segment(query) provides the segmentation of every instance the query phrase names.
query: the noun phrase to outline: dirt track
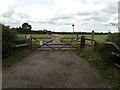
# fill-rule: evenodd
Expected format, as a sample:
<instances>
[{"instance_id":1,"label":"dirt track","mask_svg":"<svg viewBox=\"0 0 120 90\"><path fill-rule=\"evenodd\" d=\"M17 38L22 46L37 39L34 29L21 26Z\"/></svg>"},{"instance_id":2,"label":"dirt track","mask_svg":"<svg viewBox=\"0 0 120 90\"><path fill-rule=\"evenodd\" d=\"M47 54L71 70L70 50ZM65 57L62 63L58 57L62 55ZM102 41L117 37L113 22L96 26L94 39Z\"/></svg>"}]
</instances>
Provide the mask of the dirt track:
<instances>
[{"instance_id":1,"label":"dirt track","mask_svg":"<svg viewBox=\"0 0 120 90\"><path fill-rule=\"evenodd\" d=\"M30 55L21 62L13 66L8 69L3 71L3 88L43 88L47 87L48 88L88 88L103 88L108 87L106 83L103 82L101 78L93 68L84 60L83 60L76 55L75 54L74 52L70 51L41 51L37 50Z\"/></svg>"},{"instance_id":2,"label":"dirt track","mask_svg":"<svg viewBox=\"0 0 120 90\"><path fill-rule=\"evenodd\" d=\"M64 48L62 48L62 51L58 50L56 50L57 48L54 50L50 47L56 47L57 44L59 45L57 47L61 47L63 46L59 44L65 44L62 42L60 42L60 39L49 36L49 38L44 40L45 42L52 41L45 46L44 44L41 48L40 48L34 52L22 61L13 66L8 69L3 71L3 88L104 88L108 87L107 84L105 84L95 70L84 60L83 60L80 58L73 52L72 52L69 47L67 50ZM48 51L49 49L51 51ZM47 51L45 51L46 49Z\"/></svg>"}]
</instances>

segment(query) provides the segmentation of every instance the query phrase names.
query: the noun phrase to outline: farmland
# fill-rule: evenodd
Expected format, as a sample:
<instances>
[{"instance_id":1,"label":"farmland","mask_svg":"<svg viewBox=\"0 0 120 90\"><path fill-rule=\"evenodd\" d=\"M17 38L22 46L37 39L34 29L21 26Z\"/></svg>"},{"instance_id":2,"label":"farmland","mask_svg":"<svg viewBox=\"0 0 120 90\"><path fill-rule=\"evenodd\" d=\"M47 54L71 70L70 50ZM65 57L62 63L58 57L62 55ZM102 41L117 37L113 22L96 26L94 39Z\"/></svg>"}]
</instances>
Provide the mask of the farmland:
<instances>
[{"instance_id":1,"label":"farmland","mask_svg":"<svg viewBox=\"0 0 120 90\"><path fill-rule=\"evenodd\" d=\"M80 58L84 58L84 60L85 60L91 64L91 66L92 66L98 70L99 74L102 76L103 80L107 82L110 86L114 88L115 87L119 87L119 80L118 82L119 77L118 73L115 73L120 71L115 67L113 66L107 66L107 67L103 64L101 56L100 56L98 51L93 50L93 48L85 46L87 47L82 49L80 48L72 49L72 51L76 53L79 57ZM22 61L23 58L27 57L37 49L39 44L39 40L35 40L38 39L43 39L47 37L49 35L47 34L31 34L32 36L33 39L34 37L32 44L32 48L28 48L22 49L24 48L18 49L17 50L17 51L12 54L14 55L7 58L3 62L3 68L10 67L15 63L20 62L18 61ZM77 36L76 34L72 35L74 34L52 34L52 37L57 37L68 40L72 39L73 37L76 38ZM96 35L95 33L94 38L94 40L99 41L105 41L109 35ZM79 34L78 37L79 39L81 36L85 36L87 38L91 39L92 34ZM19 34L17 35L19 39L25 38L25 34ZM87 40L86 42L88 43ZM61 55L60 53L59 55ZM43 56L45 56L44 54Z\"/></svg>"},{"instance_id":2,"label":"farmland","mask_svg":"<svg viewBox=\"0 0 120 90\"><path fill-rule=\"evenodd\" d=\"M72 35L74 34L52 34L55 36L59 37L63 39L70 39L74 37L75 39L77 36L76 34ZM108 35L94 35L94 39L97 41L105 41L107 39ZM48 34L31 34L32 36L32 38L41 39L42 39L48 36ZM81 36L85 36L87 38L91 39L91 34L81 34L83 35L79 34L78 37L80 38ZM25 36L25 34L18 34L18 38L24 38Z\"/></svg>"},{"instance_id":3,"label":"farmland","mask_svg":"<svg viewBox=\"0 0 120 90\"><path fill-rule=\"evenodd\" d=\"M74 34L59 34L57 35L64 39L69 39L74 37L75 38L78 36L76 34L72 35ZM105 41L107 39L108 35L94 35L94 39L98 41ZM79 34L78 37L79 39L81 36L85 36L87 38L91 39L91 34L81 34L83 35Z\"/></svg>"},{"instance_id":4,"label":"farmland","mask_svg":"<svg viewBox=\"0 0 120 90\"><path fill-rule=\"evenodd\" d=\"M32 36L32 38L41 39L45 38L46 36L47 38L47 34L31 34ZM25 38L25 34L18 34L18 36L17 34L18 38L23 39L21 38Z\"/></svg>"}]
</instances>

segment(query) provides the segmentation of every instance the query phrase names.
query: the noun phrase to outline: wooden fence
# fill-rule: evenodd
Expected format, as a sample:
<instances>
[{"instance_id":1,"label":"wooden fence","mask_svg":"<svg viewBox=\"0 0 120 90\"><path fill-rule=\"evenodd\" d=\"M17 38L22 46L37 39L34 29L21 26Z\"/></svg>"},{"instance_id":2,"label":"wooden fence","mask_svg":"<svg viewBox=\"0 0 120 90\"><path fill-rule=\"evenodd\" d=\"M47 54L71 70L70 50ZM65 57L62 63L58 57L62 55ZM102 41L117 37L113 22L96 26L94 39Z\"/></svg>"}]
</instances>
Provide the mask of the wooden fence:
<instances>
[{"instance_id":1,"label":"wooden fence","mask_svg":"<svg viewBox=\"0 0 120 90\"><path fill-rule=\"evenodd\" d=\"M115 66L119 68L120 68L120 48L116 43L112 42L104 42L104 44L110 45L114 47L118 52L113 51L109 52L112 53L110 54L118 58L119 59L115 62L114 63Z\"/></svg>"},{"instance_id":2,"label":"wooden fence","mask_svg":"<svg viewBox=\"0 0 120 90\"><path fill-rule=\"evenodd\" d=\"M23 39L18 39L12 42L14 43L13 48L28 47L32 47L32 38L27 38Z\"/></svg>"},{"instance_id":3,"label":"wooden fence","mask_svg":"<svg viewBox=\"0 0 120 90\"><path fill-rule=\"evenodd\" d=\"M113 54L113 56L118 58L117 62L114 62L114 65L119 68L120 68L120 48L116 43L112 42L96 42L95 40L91 39L85 38L85 36L82 36L81 39L81 46L80 44L81 48L85 48L85 46L91 46L95 48L96 48L97 44L101 43L102 44L111 45L114 49L118 51L119 52L112 51L111 49L110 53L112 56ZM90 43L86 42L88 41L92 42Z\"/></svg>"},{"instance_id":4,"label":"wooden fence","mask_svg":"<svg viewBox=\"0 0 120 90\"><path fill-rule=\"evenodd\" d=\"M86 46L96 47L97 43L94 39L85 38L85 36L81 36L81 40L80 43L81 41L80 47L83 48Z\"/></svg>"}]
</instances>

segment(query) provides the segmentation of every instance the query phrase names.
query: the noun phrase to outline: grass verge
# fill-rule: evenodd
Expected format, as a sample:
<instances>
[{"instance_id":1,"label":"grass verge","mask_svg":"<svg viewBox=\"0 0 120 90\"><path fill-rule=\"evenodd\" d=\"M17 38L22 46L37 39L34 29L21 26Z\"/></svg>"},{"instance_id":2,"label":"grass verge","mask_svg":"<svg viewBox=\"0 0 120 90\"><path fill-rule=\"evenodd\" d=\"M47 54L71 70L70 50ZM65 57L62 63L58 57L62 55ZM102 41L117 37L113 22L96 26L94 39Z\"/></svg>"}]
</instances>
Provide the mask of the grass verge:
<instances>
[{"instance_id":1,"label":"grass verge","mask_svg":"<svg viewBox=\"0 0 120 90\"><path fill-rule=\"evenodd\" d=\"M20 48L14 51L12 55L8 57L3 59L2 62L2 68L5 69L12 66L14 64L21 61L22 59L23 61L23 58L27 57L29 55L34 51L36 50L38 46L34 44L32 47L33 48L27 48L23 47L25 48Z\"/></svg>"},{"instance_id":2,"label":"grass verge","mask_svg":"<svg viewBox=\"0 0 120 90\"><path fill-rule=\"evenodd\" d=\"M35 50L36 50L39 44L39 42L34 40L32 42L32 48L28 48L24 47L16 49L14 51L11 56L8 57L3 59L2 62L2 68L5 69L8 67L10 67L14 64L20 61L24 58L28 56L30 54ZM40 39L46 38L48 35L49 34L31 34L33 38ZM18 34L18 38L21 39L25 38L25 34Z\"/></svg>"},{"instance_id":3,"label":"grass verge","mask_svg":"<svg viewBox=\"0 0 120 90\"><path fill-rule=\"evenodd\" d=\"M120 88L120 70L114 66L108 66L104 65L104 63L102 61L101 57L98 52L89 47L84 48L86 49L80 49L80 48L72 50L77 54L77 55L83 58L88 62L95 68L97 69L95 70L97 70L99 74L106 83L112 87L110 88Z\"/></svg>"}]
</instances>

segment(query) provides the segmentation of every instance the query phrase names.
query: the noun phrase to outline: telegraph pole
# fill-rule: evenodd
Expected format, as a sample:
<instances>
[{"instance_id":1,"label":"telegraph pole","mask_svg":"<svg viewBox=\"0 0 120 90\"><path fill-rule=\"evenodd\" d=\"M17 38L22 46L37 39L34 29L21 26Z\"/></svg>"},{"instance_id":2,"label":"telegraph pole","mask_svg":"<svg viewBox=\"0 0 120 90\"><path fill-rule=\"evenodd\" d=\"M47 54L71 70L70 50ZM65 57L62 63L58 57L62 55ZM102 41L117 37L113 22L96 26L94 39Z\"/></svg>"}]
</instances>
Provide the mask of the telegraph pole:
<instances>
[{"instance_id":1,"label":"telegraph pole","mask_svg":"<svg viewBox=\"0 0 120 90\"><path fill-rule=\"evenodd\" d=\"M76 25L72 24L73 30L73 40L74 38L74 26Z\"/></svg>"}]
</instances>

